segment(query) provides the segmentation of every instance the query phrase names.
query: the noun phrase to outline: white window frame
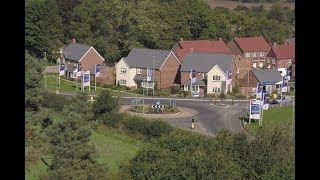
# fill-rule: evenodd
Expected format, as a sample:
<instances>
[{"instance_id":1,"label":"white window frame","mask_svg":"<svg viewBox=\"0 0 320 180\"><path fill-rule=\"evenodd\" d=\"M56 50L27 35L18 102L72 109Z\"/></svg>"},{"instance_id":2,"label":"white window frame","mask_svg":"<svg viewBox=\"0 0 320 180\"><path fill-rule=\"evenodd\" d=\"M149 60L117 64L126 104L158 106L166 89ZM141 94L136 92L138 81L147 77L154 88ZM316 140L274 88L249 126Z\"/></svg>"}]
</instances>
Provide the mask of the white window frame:
<instances>
[{"instance_id":1,"label":"white window frame","mask_svg":"<svg viewBox=\"0 0 320 180\"><path fill-rule=\"evenodd\" d=\"M245 55L245 57L250 57L250 53L248 52L246 52Z\"/></svg>"},{"instance_id":2,"label":"white window frame","mask_svg":"<svg viewBox=\"0 0 320 180\"><path fill-rule=\"evenodd\" d=\"M212 90L213 93L221 93L221 88L219 87L213 87Z\"/></svg>"},{"instance_id":3,"label":"white window frame","mask_svg":"<svg viewBox=\"0 0 320 180\"><path fill-rule=\"evenodd\" d=\"M264 56L264 52L260 52L260 57L263 57Z\"/></svg>"},{"instance_id":4,"label":"white window frame","mask_svg":"<svg viewBox=\"0 0 320 180\"><path fill-rule=\"evenodd\" d=\"M141 74L142 72L141 68L137 68L137 74Z\"/></svg>"},{"instance_id":5,"label":"white window frame","mask_svg":"<svg viewBox=\"0 0 320 180\"><path fill-rule=\"evenodd\" d=\"M212 77L212 81L221 81L221 76L217 75L213 75Z\"/></svg>"},{"instance_id":6,"label":"white window frame","mask_svg":"<svg viewBox=\"0 0 320 180\"><path fill-rule=\"evenodd\" d=\"M259 63L259 67L262 68L264 63L265 62L261 61Z\"/></svg>"},{"instance_id":7,"label":"white window frame","mask_svg":"<svg viewBox=\"0 0 320 180\"><path fill-rule=\"evenodd\" d=\"M126 85L126 80L124 79L120 79L119 82L120 85Z\"/></svg>"},{"instance_id":8,"label":"white window frame","mask_svg":"<svg viewBox=\"0 0 320 180\"><path fill-rule=\"evenodd\" d=\"M256 57L256 52L253 52L253 55L251 56Z\"/></svg>"},{"instance_id":9,"label":"white window frame","mask_svg":"<svg viewBox=\"0 0 320 180\"><path fill-rule=\"evenodd\" d=\"M239 69L238 67L236 73L239 73Z\"/></svg>"},{"instance_id":10,"label":"white window frame","mask_svg":"<svg viewBox=\"0 0 320 180\"><path fill-rule=\"evenodd\" d=\"M272 63L272 64L276 64L275 61L276 61L275 58L273 58L271 59Z\"/></svg>"},{"instance_id":11,"label":"white window frame","mask_svg":"<svg viewBox=\"0 0 320 180\"><path fill-rule=\"evenodd\" d=\"M252 65L253 68L256 68L257 65L256 62L253 62Z\"/></svg>"},{"instance_id":12,"label":"white window frame","mask_svg":"<svg viewBox=\"0 0 320 180\"><path fill-rule=\"evenodd\" d=\"M125 68L120 68L120 74L126 74L127 73L127 69Z\"/></svg>"}]
</instances>

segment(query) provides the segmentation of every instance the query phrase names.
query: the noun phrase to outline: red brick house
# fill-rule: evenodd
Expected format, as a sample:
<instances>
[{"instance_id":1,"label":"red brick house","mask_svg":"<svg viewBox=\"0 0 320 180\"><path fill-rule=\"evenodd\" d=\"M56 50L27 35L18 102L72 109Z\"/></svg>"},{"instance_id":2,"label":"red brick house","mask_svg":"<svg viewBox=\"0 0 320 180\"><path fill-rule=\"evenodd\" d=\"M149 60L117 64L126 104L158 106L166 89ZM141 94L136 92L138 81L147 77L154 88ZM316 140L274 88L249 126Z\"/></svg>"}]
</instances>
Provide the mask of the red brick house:
<instances>
[{"instance_id":1,"label":"red brick house","mask_svg":"<svg viewBox=\"0 0 320 180\"><path fill-rule=\"evenodd\" d=\"M199 53L220 54L232 54L232 52L226 44L221 38L218 40L183 40L183 38L180 38L180 41L176 43L176 44L172 49L172 50L181 63L183 64L186 54L191 53ZM234 62L232 62L231 66L232 78L233 79L230 89L235 86L236 80L235 82L236 74L236 67ZM177 77L181 83L181 87L185 81L185 79L179 79L183 77Z\"/></svg>"},{"instance_id":2,"label":"red brick house","mask_svg":"<svg viewBox=\"0 0 320 180\"><path fill-rule=\"evenodd\" d=\"M62 58L61 56L62 62L66 64L65 75L67 77L73 77L75 71L77 67L77 64L80 63L82 68L83 72L90 70L90 74L94 74L94 68L95 64L101 64L101 72L99 77L97 77L97 82L101 82L101 83L105 82L107 84L114 84L114 80L115 78L113 74L114 68L109 67L105 65L105 61L103 57L94 49L94 47L83 44L81 44L77 43L75 38L73 38L71 43L67 46L61 49L62 51ZM94 76L92 76L91 80L94 80Z\"/></svg>"},{"instance_id":3,"label":"red brick house","mask_svg":"<svg viewBox=\"0 0 320 180\"><path fill-rule=\"evenodd\" d=\"M228 46L231 50L235 56L236 78L240 87L244 87L248 87L248 79L246 75L250 72L252 68L263 68L267 53L269 52L270 48L269 44L267 43L263 37L249 37L239 38L235 37L228 45ZM245 90L246 91L250 89L246 88L244 88ZM250 78L250 74L249 77Z\"/></svg>"},{"instance_id":4,"label":"red brick house","mask_svg":"<svg viewBox=\"0 0 320 180\"><path fill-rule=\"evenodd\" d=\"M285 68L289 70L290 71L288 71L291 77L294 77L295 75L295 45L294 43L282 45L277 45L279 44L274 43L271 49L267 55L267 60L265 64L265 67L268 68Z\"/></svg>"},{"instance_id":5,"label":"red brick house","mask_svg":"<svg viewBox=\"0 0 320 180\"><path fill-rule=\"evenodd\" d=\"M102 84L107 84L114 85L116 84L115 75L116 68L114 67L107 66L105 63L102 63L100 67L100 76L96 78L97 82L97 83ZM95 70L93 66L90 70L91 78L91 80L94 80Z\"/></svg>"},{"instance_id":6,"label":"red brick house","mask_svg":"<svg viewBox=\"0 0 320 180\"><path fill-rule=\"evenodd\" d=\"M120 84L133 88L137 88L141 86L143 81L147 81L147 68L152 69L152 78L150 82L156 82L158 89L168 88L178 83L177 77L179 72L179 68L181 64L177 58L172 51L151 49L143 48L133 48L130 52L127 57L123 57L116 65L116 82Z\"/></svg>"}]
</instances>

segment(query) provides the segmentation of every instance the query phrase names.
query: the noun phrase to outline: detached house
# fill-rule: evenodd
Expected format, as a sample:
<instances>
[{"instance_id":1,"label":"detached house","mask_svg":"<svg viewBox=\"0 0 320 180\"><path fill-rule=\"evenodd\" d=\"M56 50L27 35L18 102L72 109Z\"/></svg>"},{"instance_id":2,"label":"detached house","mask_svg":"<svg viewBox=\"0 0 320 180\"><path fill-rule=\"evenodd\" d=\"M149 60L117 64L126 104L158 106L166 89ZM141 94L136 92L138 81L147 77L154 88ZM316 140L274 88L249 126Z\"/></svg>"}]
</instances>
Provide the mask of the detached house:
<instances>
[{"instance_id":1,"label":"detached house","mask_svg":"<svg viewBox=\"0 0 320 180\"><path fill-rule=\"evenodd\" d=\"M288 73L291 77L295 77L295 44L293 43L294 44L277 45L275 42L267 55L267 60L265 66L267 68L282 68L288 71Z\"/></svg>"},{"instance_id":2,"label":"detached house","mask_svg":"<svg viewBox=\"0 0 320 180\"><path fill-rule=\"evenodd\" d=\"M185 56L184 61L181 67L181 76L182 88L186 91L191 91L191 84L190 75L191 69L195 70L196 74L196 82L192 82L192 90L198 92L199 92L199 96L204 96L204 94L217 94L226 93L233 90L231 84L232 79L228 79L228 74L230 73L233 60L233 54L220 54L198 53L187 53Z\"/></svg>"},{"instance_id":3,"label":"detached house","mask_svg":"<svg viewBox=\"0 0 320 180\"><path fill-rule=\"evenodd\" d=\"M175 84L179 83L177 78L179 70L181 64L172 51L162 50L149 49L145 48L133 48L130 52L127 57L123 57L116 65L116 82L122 85L133 88L137 88L141 86L142 82L147 80L147 68L152 69L152 77L151 82L157 82L157 89L169 88Z\"/></svg>"}]
</instances>

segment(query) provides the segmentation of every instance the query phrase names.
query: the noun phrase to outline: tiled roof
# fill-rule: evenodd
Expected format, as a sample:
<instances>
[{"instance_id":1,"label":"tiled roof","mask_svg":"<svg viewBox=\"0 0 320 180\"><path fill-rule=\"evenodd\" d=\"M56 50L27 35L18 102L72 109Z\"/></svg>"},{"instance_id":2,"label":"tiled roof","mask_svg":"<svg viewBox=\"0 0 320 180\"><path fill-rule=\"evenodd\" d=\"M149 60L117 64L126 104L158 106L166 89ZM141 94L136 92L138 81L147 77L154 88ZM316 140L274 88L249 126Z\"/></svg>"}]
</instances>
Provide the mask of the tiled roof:
<instances>
[{"instance_id":1,"label":"tiled roof","mask_svg":"<svg viewBox=\"0 0 320 180\"><path fill-rule=\"evenodd\" d=\"M252 69L253 74L254 74L260 83L274 83L278 82L282 80L282 77L280 73L277 69Z\"/></svg>"},{"instance_id":2,"label":"tiled roof","mask_svg":"<svg viewBox=\"0 0 320 180\"><path fill-rule=\"evenodd\" d=\"M232 54L231 50L228 47L225 43L224 41L220 40L215 41L207 40L195 40L187 41L183 40L178 42L179 48L175 48L174 52L177 57L182 63L184 60L185 54L189 52L209 53L215 53Z\"/></svg>"},{"instance_id":3,"label":"tiled roof","mask_svg":"<svg viewBox=\"0 0 320 180\"><path fill-rule=\"evenodd\" d=\"M82 58L91 47L91 46L86 45L77 43L70 43L63 51L63 53L65 57L65 59L71 60L78 61Z\"/></svg>"},{"instance_id":4,"label":"tiled roof","mask_svg":"<svg viewBox=\"0 0 320 180\"><path fill-rule=\"evenodd\" d=\"M216 65L217 65L221 68L224 73L227 73L227 70L230 70L231 63L233 62L233 55L231 54L218 54L200 53L187 53L185 59L181 67L181 71L190 71L190 69L194 69L197 72L203 72L207 73L209 71Z\"/></svg>"},{"instance_id":5,"label":"tiled roof","mask_svg":"<svg viewBox=\"0 0 320 180\"><path fill-rule=\"evenodd\" d=\"M295 44L289 44L287 45L276 45L272 46L272 50L273 50L275 55L277 59L295 59Z\"/></svg>"},{"instance_id":6,"label":"tiled roof","mask_svg":"<svg viewBox=\"0 0 320 180\"><path fill-rule=\"evenodd\" d=\"M237 37L233 39L242 51L243 52L261 52L261 51L265 52L269 50L270 48L269 44L267 43L263 37L251 37L237 38Z\"/></svg>"},{"instance_id":7,"label":"tiled roof","mask_svg":"<svg viewBox=\"0 0 320 180\"><path fill-rule=\"evenodd\" d=\"M155 58L155 69L160 69L160 68L167 58L171 51L164 50L160 50L143 48L133 48L130 52L127 57L124 58L124 61L128 64L130 68L153 68L153 55Z\"/></svg>"}]
</instances>

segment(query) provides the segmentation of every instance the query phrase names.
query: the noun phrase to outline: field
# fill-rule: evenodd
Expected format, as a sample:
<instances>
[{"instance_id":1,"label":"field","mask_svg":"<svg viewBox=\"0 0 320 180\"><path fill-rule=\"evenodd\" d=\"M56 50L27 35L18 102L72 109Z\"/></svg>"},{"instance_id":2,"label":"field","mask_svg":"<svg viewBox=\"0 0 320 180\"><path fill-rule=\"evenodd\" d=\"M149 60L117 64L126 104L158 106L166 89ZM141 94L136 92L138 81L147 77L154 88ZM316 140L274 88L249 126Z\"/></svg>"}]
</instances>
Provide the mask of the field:
<instances>
[{"instance_id":1,"label":"field","mask_svg":"<svg viewBox=\"0 0 320 180\"><path fill-rule=\"evenodd\" d=\"M106 164L108 169L108 173L112 173L116 172L121 164L129 161L129 159L133 158L139 149L140 149L146 144L143 140L122 134L113 130L109 130L103 129L98 128L97 130L92 132L91 139L91 143L94 144L96 150L98 155L97 161L102 164ZM40 159L35 165L31 166L28 172L25 173L25 180L35 180L39 179L39 175L46 173L48 168ZM49 163L51 161L45 160Z\"/></svg>"},{"instance_id":2,"label":"field","mask_svg":"<svg viewBox=\"0 0 320 180\"><path fill-rule=\"evenodd\" d=\"M81 86L79 82L78 84L78 89L77 87L77 83L69 81L64 79L60 79L60 88L59 92L77 92L81 91ZM47 81L46 85L48 90L55 91L57 90L57 79L56 77L48 76L47 77L46 81ZM136 94L128 92L123 92L109 89L111 92L113 96L135 96ZM97 87L95 92L94 90L94 85L91 85L90 92L88 87L85 87L84 91L89 94L98 94L105 88ZM44 76L41 82L41 87L45 87L45 78Z\"/></svg>"},{"instance_id":3,"label":"field","mask_svg":"<svg viewBox=\"0 0 320 180\"><path fill-rule=\"evenodd\" d=\"M277 107L269 108L268 110L264 110L263 113L263 118L262 125L265 126L269 127L270 129L275 127L279 125L287 124L288 125L289 123L289 127L287 128L292 128L292 120L293 110L292 106L285 106L281 107ZM255 135L259 128L258 121L257 121L253 123L251 120L251 124L245 124L244 126L246 130ZM245 120L246 122L249 120Z\"/></svg>"},{"instance_id":4,"label":"field","mask_svg":"<svg viewBox=\"0 0 320 180\"><path fill-rule=\"evenodd\" d=\"M209 2L208 3L211 8L219 7L223 7L227 8L232 9L236 8L238 5L242 5L247 7L250 8L254 6L258 7L262 4L265 9L270 9L271 7L274 3L266 3L268 2L260 3L244 3L233 1L223 1L209 0ZM286 6L290 8L291 9L295 9L295 3L281 2L281 6L286 7Z\"/></svg>"}]
</instances>

